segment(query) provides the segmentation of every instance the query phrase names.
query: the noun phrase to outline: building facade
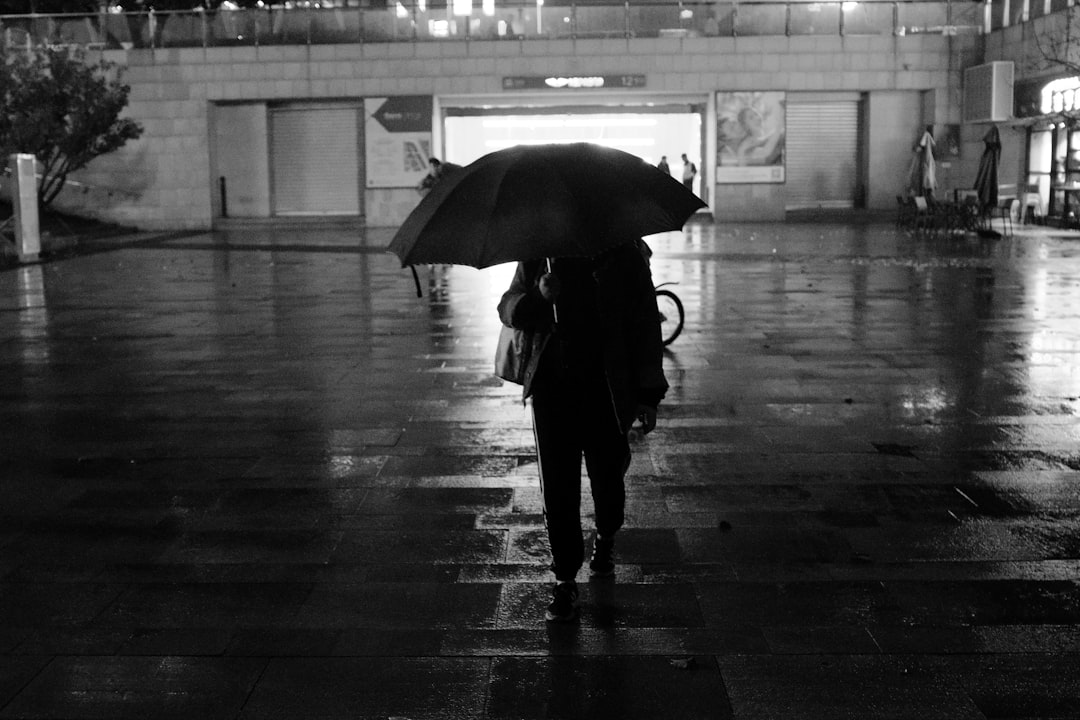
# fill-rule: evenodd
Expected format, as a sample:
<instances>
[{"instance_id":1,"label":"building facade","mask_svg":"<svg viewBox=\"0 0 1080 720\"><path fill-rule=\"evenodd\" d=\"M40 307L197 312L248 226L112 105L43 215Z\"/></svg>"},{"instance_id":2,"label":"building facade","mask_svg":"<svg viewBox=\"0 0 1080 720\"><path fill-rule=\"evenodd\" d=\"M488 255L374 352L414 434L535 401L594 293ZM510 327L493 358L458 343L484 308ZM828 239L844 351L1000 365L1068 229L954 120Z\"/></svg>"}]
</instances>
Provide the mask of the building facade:
<instances>
[{"instance_id":1,"label":"building facade","mask_svg":"<svg viewBox=\"0 0 1080 720\"><path fill-rule=\"evenodd\" d=\"M1041 217L1044 222L1069 227L1080 227L1080 67L1076 42L1062 42L1076 36L1079 9L1070 3L1027 0L996 0L993 6L993 29L986 37L985 57L988 61L1007 62L1015 68L1012 115L1002 123L1003 182L1015 183L1018 190L1014 214L1028 219Z\"/></svg>"},{"instance_id":2,"label":"building facade","mask_svg":"<svg viewBox=\"0 0 1080 720\"><path fill-rule=\"evenodd\" d=\"M659 129L639 154L651 161L664 153L675 167L684 152L699 171L694 185L718 220L779 220L790 210L815 207L890 210L909 186L914 144L928 125L938 138L938 193L972 187L984 128L962 122L963 70L984 61L986 36L953 28L900 26L887 32L859 34L835 30L743 36L734 32L660 31L644 36L631 32L518 33L511 20L487 35L392 38L388 41L141 47L132 42L101 49L104 58L120 64L132 89L128 114L144 125L144 137L80 172L58 201L63 208L146 229L207 229L224 219L355 218L375 227L398 225L420 198L416 189L431 156L467 162L485 146L470 143L477 135L494 144L515 140L506 128L541 117L587 119L621 117ZM598 140L618 144L610 135Z\"/></svg>"}]
</instances>

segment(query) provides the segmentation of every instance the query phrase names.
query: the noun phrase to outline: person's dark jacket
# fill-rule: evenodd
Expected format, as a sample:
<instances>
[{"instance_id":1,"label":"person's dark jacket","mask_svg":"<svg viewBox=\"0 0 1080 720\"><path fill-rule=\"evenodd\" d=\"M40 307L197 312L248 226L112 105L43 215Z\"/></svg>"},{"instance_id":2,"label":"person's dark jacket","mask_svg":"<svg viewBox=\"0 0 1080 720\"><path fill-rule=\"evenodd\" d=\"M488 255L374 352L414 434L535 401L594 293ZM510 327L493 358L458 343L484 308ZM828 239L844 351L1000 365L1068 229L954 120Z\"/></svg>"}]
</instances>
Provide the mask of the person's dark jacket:
<instances>
[{"instance_id":1,"label":"person's dark jacket","mask_svg":"<svg viewBox=\"0 0 1080 720\"><path fill-rule=\"evenodd\" d=\"M621 431L627 432L634 420L638 403L657 407L669 388L662 367L663 349L656 298L648 263L635 245L628 242L599 257L593 274L597 284L598 341L603 357L604 374ZM533 333L551 333L553 326L553 306L541 296L536 282L545 271L544 260L518 263L513 281L498 305L499 316L504 325ZM541 353L529 358L523 390L524 399L532 394L541 358L555 348L554 342L545 342Z\"/></svg>"}]
</instances>

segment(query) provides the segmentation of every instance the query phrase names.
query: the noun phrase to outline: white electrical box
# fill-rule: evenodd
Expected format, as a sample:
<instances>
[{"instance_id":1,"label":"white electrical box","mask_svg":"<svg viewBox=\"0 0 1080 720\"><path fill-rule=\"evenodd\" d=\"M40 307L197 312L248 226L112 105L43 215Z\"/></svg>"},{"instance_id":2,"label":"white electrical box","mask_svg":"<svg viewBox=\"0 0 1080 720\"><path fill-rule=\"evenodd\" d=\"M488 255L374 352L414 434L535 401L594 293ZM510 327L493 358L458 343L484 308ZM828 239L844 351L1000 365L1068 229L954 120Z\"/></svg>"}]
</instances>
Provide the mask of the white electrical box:
<instances>
[{"instance_id":1,"label":"white electrical box","mask_svg":"<svg viewBox=\"0 0 1080 720\"><path fill-rule=\"evenodd\" d=\"M1010 61L996 61L968 68L964 72L963 103L963 120L968 123L1005 121L1013 116L1014 63Z\"/></svg>"}]
</instances>

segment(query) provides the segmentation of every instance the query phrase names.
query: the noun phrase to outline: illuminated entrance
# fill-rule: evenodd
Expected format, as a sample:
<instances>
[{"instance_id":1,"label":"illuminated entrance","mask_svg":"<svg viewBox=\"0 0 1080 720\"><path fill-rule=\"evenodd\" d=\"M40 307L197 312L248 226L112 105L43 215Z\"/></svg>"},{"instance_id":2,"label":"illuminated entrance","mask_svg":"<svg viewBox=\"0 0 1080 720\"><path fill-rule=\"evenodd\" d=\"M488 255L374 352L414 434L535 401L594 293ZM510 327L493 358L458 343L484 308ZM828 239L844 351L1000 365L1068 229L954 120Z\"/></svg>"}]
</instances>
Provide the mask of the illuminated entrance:
<instances>
[{"instance_id":1,"label":"illuminated entrance","mask_svg":"<svg viewBox=\"0 0 1080 720\"><path fill-rule=\"evenodd\" d=\"M442 107L442 141L435 140L434 146L443 148L445 159L458 164L466 164L490 152L519 144L590 142L615 148L638 156L654 166L665 156L673 177L682 179L683 153L699 169L694 189L706 199L707 177L701 158L706 157L702 134L706 101L702 99L701 103L646 103L613 105L595 104L500 107L461 104L448 107L444 100Z\"/></svg>"}]
</instances>

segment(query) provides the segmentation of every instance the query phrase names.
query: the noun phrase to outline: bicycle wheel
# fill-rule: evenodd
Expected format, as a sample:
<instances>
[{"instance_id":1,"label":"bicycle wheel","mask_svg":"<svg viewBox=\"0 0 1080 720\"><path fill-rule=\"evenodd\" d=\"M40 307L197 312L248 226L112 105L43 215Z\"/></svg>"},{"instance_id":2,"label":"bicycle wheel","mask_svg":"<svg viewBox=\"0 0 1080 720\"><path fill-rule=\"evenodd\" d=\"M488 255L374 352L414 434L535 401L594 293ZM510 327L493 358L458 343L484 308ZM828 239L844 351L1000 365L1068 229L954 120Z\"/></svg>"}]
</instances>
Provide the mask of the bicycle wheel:
<instances>
[{"instance_id":1,"label":"bicycle wheel","mask_svg":"<svg viewBox=\"0 0 1080 720\"><path fill-rule=\"evenodd\" d=\"M663 346L670 345L679 335L683 328L685 319L683 306L680 299L672 291L665 289L655 290L660 317Z\"/></svg>"}]
</instances>

